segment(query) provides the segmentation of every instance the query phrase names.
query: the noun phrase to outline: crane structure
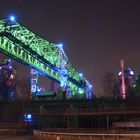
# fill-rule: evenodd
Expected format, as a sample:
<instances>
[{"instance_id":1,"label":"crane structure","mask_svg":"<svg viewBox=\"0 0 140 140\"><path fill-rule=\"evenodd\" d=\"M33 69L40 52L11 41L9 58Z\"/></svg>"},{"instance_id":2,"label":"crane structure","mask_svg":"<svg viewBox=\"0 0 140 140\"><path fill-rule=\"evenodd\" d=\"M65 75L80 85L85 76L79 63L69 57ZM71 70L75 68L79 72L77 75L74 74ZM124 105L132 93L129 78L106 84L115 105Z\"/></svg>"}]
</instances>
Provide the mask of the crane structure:
<instances>
[{"instance_id":1,"label":"crane structure","mask_svg":"<svg viewBox=\"0 0 140 140\"><path fill-rule=\"evenodd\" d=\"M84 76L81 75L75 68L71 62L66 55L61 44L57 44L51 43L32 32L31 31L15 21L14 17L11 17L11 19L0 20L0 51L5 54L11 57L17 61L33 69L32 73L35 74L35 70L36 71L40 74L46 76L60 84L63 88L71 90L72 92L79 93L85 93L86 95L91 94L92 90L92 86L91 85ZM32 91L36 91L37 90L32 87ZM32 83L37 83L37 82L32 81ZM35 84L34 85L35 88Z\"/></svg>"}]
</instances>

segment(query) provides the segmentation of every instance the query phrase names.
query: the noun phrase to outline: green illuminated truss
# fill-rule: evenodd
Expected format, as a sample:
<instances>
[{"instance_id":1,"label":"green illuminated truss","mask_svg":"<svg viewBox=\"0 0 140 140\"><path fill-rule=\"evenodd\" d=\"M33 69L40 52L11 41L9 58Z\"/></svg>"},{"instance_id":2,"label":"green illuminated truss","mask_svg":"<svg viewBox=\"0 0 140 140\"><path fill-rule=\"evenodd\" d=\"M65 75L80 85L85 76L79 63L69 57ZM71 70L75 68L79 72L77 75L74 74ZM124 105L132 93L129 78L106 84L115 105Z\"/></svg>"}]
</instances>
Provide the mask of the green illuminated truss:
<instances>
[{"instance_id":1,"label":"green illuminated truss","mask_svg":"<svg viewBox=\"0 0 140 140\"><path fill-rule=\"evenodd\" d=\"M71 88L71 89L75 91L79 88L81 88L85 89L86 87L86 82L84 78L85 77L81 77L67 57L64 52L64 51L61 50L61 58L60 55L60 49L57 44L50 43L47 41L41 38L26 28L15 22L13 23L7 20L1 20L0 23L0 51L12 57L16 60L32 68L37 70L41 73L57 81L58 82L60 82L60 76L59 71L61 71L61 62L64 60L67 64L65 69L68 71L68 81L67 86Z\"/></svg>"}]
</instances>

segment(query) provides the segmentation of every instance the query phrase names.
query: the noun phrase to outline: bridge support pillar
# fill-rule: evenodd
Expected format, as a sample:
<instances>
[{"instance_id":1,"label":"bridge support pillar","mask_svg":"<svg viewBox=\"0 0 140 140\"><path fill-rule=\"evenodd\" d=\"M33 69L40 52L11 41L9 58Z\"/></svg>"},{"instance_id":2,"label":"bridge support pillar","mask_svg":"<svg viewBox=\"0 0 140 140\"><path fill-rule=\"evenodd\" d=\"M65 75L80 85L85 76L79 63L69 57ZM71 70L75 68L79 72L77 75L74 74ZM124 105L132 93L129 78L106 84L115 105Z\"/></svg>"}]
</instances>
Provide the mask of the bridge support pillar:
<instances>
[{"instance_id":1,"label":"bridge support pillar","mask_svg":"<svg viewBox=\"0 0 140 140\"><path fill-rule=\"evenodd\" d=\"M31 96L32 100L37 91L38 77L38 72L36 70L32 69L31 70Z\"/></svg>"}]
</instances>

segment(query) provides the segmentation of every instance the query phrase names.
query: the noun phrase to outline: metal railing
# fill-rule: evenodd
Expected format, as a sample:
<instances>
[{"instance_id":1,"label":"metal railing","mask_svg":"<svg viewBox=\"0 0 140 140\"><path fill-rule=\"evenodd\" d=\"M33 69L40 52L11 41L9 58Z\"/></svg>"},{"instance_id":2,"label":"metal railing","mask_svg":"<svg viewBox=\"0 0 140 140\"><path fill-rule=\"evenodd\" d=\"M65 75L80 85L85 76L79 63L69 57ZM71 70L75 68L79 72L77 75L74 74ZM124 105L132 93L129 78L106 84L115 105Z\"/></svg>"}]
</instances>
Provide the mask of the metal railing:
<instances>
[{"instance_id":1,"label":"metal railing","mask_svg":"<svg viewBox=\"0 0 140 140\"><path fill-rule=\"evenodd\" d=\"M45 108L41 109L37 108L29 108L23 111L25 113L40 114L55 115L82 115L80 114L85 115L96 115L111 114L111 115L114 114L140 114L140 108L114 108L116 109L112 108L97 109L95 108L58 108L60 109L56 108Z\"/></svg>"},{"instance_id":2,"label":"metal railing","mask_svg":"<svg viewBox=\"0 0 140 140\"><path fill-rule=\"evenodd\" d=\"M140 134L97 134L89 133L91 134L83 133L68 133L52 132L47 132L34 130L34 133L33 131L35 139L40 140L140 140Z\"/></svg>"}]
</instances>

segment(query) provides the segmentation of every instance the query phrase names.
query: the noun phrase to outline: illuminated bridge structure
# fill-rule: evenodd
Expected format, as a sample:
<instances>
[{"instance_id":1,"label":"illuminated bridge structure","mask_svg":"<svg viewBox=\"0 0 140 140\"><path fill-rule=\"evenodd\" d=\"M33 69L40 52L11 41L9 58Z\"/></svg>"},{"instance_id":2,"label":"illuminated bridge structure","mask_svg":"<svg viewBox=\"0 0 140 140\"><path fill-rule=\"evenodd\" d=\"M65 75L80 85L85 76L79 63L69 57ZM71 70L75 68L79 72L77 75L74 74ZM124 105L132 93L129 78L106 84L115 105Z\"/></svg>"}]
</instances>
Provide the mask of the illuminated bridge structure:
<instances>
[{"instance_id":1,"label":"illuminated bridge structure","mask_svg":"<svg viewBox=\"0 0 140 140\"><path fill-rule=\"evenodd\" d=\"M46 76L60 84L63 88L67 90L72 92L72 94L78 93L79 94L85 94L87 98L92 92L92 87L90 83L86 80L87 79L75 69L71 62L66 55L62 47L62 45L58 44L51 43L40 37L29 30L14 20L14 17L10 18L12 19L0 20L0 51L5 54L13 58L17 61L33 69L32 74L35 74L35 71L44 76ZM32 88L32 92L36 92L36 81L34 81L34 84Z\"/></svg>"}]
</instances>

